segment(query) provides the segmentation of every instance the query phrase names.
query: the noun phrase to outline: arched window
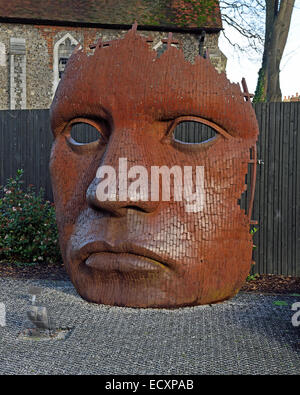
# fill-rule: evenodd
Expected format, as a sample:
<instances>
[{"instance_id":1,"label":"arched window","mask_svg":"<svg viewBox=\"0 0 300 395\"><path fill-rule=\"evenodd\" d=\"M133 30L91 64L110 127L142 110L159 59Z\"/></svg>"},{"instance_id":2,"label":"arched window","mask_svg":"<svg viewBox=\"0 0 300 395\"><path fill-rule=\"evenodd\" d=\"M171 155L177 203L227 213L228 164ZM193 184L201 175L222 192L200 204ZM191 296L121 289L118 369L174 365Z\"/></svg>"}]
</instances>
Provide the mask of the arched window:
<instances>
[{"instance_id":1,"label":"arched window","mask_svg":"<svg viewBox=\"0 0 300 395\"><path fill-rule=\"evenodd\" d=\"M71 36L72 35L68 33L56 42L54 46L53 69L54 76L53 81L53 95L54 95L59 82L65 69L66 64L73 51L78 43L78 41Z\"/></svg>"},{"instance_id":2,"label":"arched window","mask_svg":"<svg viewBox=\"0 0 300 395\"><path fill-rule=\"evenodd\" d=\"M67 37L65 41L59 45L58 50L58 65L59 79L61 79L63 73L67 62L73 51L76 46L76 44L72 44L71 40Z\"/></svg>"}]
</instances>

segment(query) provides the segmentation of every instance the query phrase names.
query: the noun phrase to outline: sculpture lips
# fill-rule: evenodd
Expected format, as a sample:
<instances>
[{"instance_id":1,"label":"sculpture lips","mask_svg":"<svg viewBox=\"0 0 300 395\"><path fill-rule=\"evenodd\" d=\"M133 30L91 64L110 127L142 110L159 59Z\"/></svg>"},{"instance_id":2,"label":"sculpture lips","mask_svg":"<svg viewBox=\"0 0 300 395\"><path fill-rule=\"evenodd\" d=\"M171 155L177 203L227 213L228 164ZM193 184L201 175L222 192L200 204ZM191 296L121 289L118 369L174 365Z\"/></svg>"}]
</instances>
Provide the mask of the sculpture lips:
<instances>
[{"instance_id":1,"label":"sculpture lips","mask_svg":"<svg viewBox=\"0 0 300 395\"><path fill-rule=\"evenodd\" d=\"M77 254L75 254L76 258L90 267L105 271L114 270L124 271L143 270L149 271L166 269L170 269L169 264L163 261L159 255L151 251L146 248L137 246L130 243L120 244L116 246L113 246L108 243L103 241L93 242L84 245Z\"/></svg>"},{"instance_id":2,"label":"sculpture lips","mask_svg":"<svg viewBox=\"0 0 300 395\"><path fill-rule=\"evenodd\" d=\"M86 266L102 271L111 272L109 271L127 272L131 272L142 271L151 272L161 270L164 266L159 262L140 255L129 253L100 252L100 253L91 254L85 262Z\"/></svg>"}]
</instances>

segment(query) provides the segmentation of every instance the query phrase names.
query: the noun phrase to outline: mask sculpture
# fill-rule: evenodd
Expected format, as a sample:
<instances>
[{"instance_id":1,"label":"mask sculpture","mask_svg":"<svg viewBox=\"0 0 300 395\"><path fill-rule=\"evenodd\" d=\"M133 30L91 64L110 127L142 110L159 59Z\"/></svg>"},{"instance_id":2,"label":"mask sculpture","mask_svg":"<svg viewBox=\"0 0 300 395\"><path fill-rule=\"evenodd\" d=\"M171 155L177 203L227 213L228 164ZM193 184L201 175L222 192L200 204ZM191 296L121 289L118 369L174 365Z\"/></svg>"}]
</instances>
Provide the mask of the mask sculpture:
<instances>
[{"instance_id":1,"label":"mask sculpture","mask_svg":"<svg viewBox=\"0 0 300 395\"><path fill-rule=\"evenodd\" d=\"M198 56L193 64L185 60L183 52L172 46L170 35L167 49L160 57L137 31L135 26L121 39L105 43L99 40L93 54L77 47L70 58L51 107L51 121L54 138L50 166L62 255L66 269L79 294L88 301L103 304L136 307L175 307L219 302L235 295L247 277L252 263L252 237L250 233L250 218L237 203L245 189L245 178L251 158L250 152L258 137L258 127L254 110L237 83L232 85L223 74L218 74L209 60ZM184 177L188 183L197 176L195 168L199 168L200 192L196 206L189 206L186 199L179 200L174 187L169 198L144 196L151 188L151 170L163 167L174 171L171 181L184 166L194 169ZM216 137L199 144L185 144L175 139L173 133L176 125L187 120L203 123L216 130ZM99 140L86 144L77 144L71 137L71 128L79 122L93 125L99 132ZM134 182L140 182L135 198L122 196L125 187ZM102 188L102 196L98 187L105 178L100 171L111 168L116 169L116 177L106 177L106 189ZM126 178L127 171L134 166L139 166ZM160 186L166 183L161 177ZM108 199L101 199L106 192ZM141 189L142 174L144 185Z\"/></svg>"}]
</instances>

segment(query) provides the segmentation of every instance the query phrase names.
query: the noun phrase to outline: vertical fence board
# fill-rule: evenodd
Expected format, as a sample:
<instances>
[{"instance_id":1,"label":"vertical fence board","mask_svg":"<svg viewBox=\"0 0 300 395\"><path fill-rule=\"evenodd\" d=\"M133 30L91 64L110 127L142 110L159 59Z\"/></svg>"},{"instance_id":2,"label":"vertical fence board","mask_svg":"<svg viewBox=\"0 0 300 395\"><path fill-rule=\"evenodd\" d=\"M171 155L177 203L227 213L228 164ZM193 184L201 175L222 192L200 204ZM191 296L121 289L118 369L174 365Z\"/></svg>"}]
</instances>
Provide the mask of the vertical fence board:
<instances>
[{"instance_id":1,"label":"vertical fence board","mask_svg":"<svg viewBox=\"0 0 300 395\"><path fill-rule=\"evenodd\" d=\"M298 105L297 104L296 110L297 110L296 114L297 114L296 118L297 124L297 131L296 135L297 137L295 145L296 145L297 149L296 160L297 158L296 169L296 176L295 180L296 184L296 222L297 220L296 228L296 232L295 236L296 240L296 257L295 261L296 267L296 273L299 277L300 275L300 263L299 265L300 259L300 225L299 227L300 221L300 154L299 156L300 150L300 106Z\"/></svg>"},{"instance_id":2,"label":"vertical fence board","mask_svg":"<svg viewBox=\"0 0 300 395\"><path fill-rule=\"evenodd\" d=\"M284 118L284 129L282 130L283 140L283 158L282 167L283 171L282 184L282 214L283 218L282 225L282 237L281 235L282 251L281 259L282 267L282 271L288 273L287 267L288 265L288 212L289 209L288 204L288 192L289 194L288 185L289 177L288 173L289 155L289 133L288 127L290 123L290 117L289 111L285 111ZM291 108L289 105L287 109Z\"/></svg>"},{"instance_id":3,"label":"vertical fence board","mask_svg":"<svg viewBox=\"0 0 300 395\"><path fill-rule=\"evenodd\" d=\"M259 227L262 232L263 240L262 245L257 246L259 249L263 248L263 271L268 273L267 262L267 249L268 243L267 236L268 214L268 176L267 171L269 163L269 157L267 148L269 143L268 139L269 135L269 130L267 126L269 117L269 106L266 106L266 110L264 114L264 122L262 132L262 138L264 143L263 152L264 157L263 178L263 182L262 186L263 190L263 207L262 216L259 220ZM258 267L259 267L261 261L257 261Z\"/></svg>"}]
</instances>

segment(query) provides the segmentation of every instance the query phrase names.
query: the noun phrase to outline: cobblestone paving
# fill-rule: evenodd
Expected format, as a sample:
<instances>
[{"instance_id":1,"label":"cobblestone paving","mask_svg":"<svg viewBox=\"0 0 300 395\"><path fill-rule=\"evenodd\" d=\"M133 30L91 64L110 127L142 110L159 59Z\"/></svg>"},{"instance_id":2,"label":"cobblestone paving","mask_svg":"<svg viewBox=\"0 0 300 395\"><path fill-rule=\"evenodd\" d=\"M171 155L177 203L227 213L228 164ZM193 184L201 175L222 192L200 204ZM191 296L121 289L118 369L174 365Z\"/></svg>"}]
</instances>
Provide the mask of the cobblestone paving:
<instances>
[{"instance_id":1,"label":"cobblestone paving","mask_svg":"<svg viewBox=\"0 0 300 395\"><path fill-rule=\"evenodd\" d=\"M220 304L170 310L162 309L139 309L112 307L87 303L78 296L71 283L66 281L22 280L0 278L0 302L5 303L6 309L6 327L0 327L0 374L163 374L300 374L300 327L293 327L291 320L294 313L291 309L292 303L300 301L300 297L296 295L265 295L241 293L231 300ZM42 295L37 297L37 304L46 306L57 327L73 329L65 340L19 340L18 336L26 324L26 312L30 302L28 288L33 285L43 287Z\"/></svg>"}]
</instances>

